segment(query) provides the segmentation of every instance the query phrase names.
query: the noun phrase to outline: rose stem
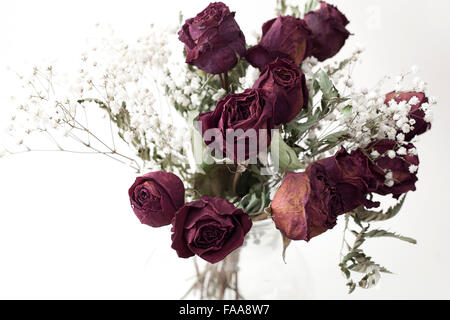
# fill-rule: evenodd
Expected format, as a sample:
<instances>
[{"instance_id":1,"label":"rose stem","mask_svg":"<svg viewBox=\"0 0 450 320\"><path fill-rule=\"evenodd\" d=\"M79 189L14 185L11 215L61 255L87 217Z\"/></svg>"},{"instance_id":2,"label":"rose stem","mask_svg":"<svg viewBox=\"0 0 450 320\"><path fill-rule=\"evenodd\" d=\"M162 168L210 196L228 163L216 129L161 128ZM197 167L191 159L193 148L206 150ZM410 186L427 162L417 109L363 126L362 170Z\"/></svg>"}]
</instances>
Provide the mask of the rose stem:
<instances>
[{"instance_id":1,"label":"rose stem","mask_svg":"<svg viewBox=\"0 0 450 320\"><path fill-rule=\"evenodd\" d=\"M224 75L224 85L225 85L224 89L226 90L227 94L230 92L229 87L229 79L228 72L225 72Z\"/></svg>"},{"instance_id":2,"label":"rose stem","mask_svg":"<svg viewBox=\"0 0 450 320\"><path fill-rule=\"evenodd\" d=\"M240 177L240 172L238 171L236 171L234 175L233 182L233 191L236 196L238 195L237 192L237 188Z\"/></svg>"}]
</instances>

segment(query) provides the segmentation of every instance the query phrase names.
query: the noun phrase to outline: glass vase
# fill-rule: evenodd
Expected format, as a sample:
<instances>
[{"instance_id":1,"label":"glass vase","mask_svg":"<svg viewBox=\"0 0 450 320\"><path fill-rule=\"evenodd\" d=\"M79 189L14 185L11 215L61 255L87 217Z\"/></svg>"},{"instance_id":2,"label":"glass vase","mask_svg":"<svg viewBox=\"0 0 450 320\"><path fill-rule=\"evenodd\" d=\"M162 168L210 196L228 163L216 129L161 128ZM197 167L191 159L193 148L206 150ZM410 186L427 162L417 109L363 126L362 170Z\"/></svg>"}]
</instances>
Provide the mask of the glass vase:
<instances>
[{"instance_id":1,"label":"glass vase","mask_svg":"<svg viewBox=\"0 0 450 320\"><path fill-rule=\"evenodd\" d=\"M286 251L285 260L283 260L283 240L281 234L276 228L272 220L262 220L254 223L252 228L247 236L243 246L231 254L223 261L213 265L196 258L194 260L194 269L193 282L184 298L191 299L246 299L250 300L275 299L311 299L314 295L313 284L308 267L299 250L295 245L291 245Z\"/></svg>"}]
</instances>

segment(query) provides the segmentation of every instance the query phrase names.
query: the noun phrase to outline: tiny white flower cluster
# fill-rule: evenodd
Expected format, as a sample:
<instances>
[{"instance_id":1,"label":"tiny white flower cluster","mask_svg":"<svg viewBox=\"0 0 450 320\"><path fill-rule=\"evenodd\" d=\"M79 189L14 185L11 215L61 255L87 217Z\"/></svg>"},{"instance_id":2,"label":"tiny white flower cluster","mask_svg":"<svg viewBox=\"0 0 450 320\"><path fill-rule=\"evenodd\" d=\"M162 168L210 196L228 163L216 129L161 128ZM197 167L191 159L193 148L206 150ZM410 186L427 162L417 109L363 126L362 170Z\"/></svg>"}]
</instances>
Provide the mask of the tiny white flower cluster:
<instances>
[{"instance_id":1,"label":"tiny white flower cluster","mask_svg":"<svg viewBox=\"0 0 450 320\"><path fill-rule=\"evenodd\" d=\"M101 109L105 111L104 117L110 117L116 124L119 135L130 147L134 147L136 155L142 158L139 154L143 149L148 150L142 170L159 169L161 160L169 158L174 162L185 163L182 151L184 147L187 128L186 124L177 119L172 105L165 103L165 88L161 86L160 80L164 74L172 53L169 43L175 32L169 29L161 30L152 26L146 36L129 43L115 37L113 33L99 42L97 40L90 50L81 56L81 66L77 72L76 80L68 85L51 67L41 69L36 67L30 77L22 77L28 98L18 105L18 113L11 118L10 135L16 137L18 145L23 143L24 136L33 132L50 133L55 130L62 131L62 136L79 139L75 132L81 129L94 136L87 122L87 110ZM117 155L115 146L109 150L113 155ZM84 146L93 147L88 141L83 141ZM195 101L195 96L190 92L186 93ZM155 160L155 149L159 159ZM97 108L89 108L93 104ZM200 82L196 87L200 89ZM58 143L58 148L62 149Z\"/></svg>"},{"instance_id":2,"label":"tiny white flower cluster","mask_svg":"<svg viewBox=\"0 0 450 320\"><path fill-rule=\"evenodd\" d=\"M59 101L52 99L52 93L55 88L52 81L54 77L54 72L52 67L43 68L41 69L34 67L31 73L25 76L20 76L20 80L27 91L24 100L19 102L13 101L16 105L16 109L11 116L11 121L6 131L14 141L11 141L17 145L23 145L25 138L35 132L45 132L50 129L56 130L61 129L61 125L66 119L61 106L64 106L69 109L74 108L69 104L69 100L66 96Z\"/></svg>"},{"instance_id":3,"label":"tiny white flower cluster","mask_svg":"<svg viewBox=\"0 0 450 320\"><path fill-rule=\"evenodd\" d=\"M239 88L239 92L241 92L247 89L252 88L255 83L258 79L260 75L260 71L256 68L255 68L250 65L247 69L246 72L245 76L240 78L239 81L240 86Z\"/></svg>"},{"instance_id":4,"label":"tiny white flower cluster","mask_svg":"<svg viewBox=\"0 0 450 320\"><path fill-rule=\"evenodd\" d=\"M301 66L302 71L305 75L308 88L310 93L315 91L313 88L313 82L318 72L322 70L326 72L340 94L344 96L353 88L353 81L351 75L356 63L360 63L360 59L363 49L358 46L348 58L341 61L332 59L321 64L315 57L309 57L304 60ZM333 110L324 118L314 124L308 132L308 140L322 139L329 135L346 129L339 119L349 116L344 109L349 103L340 105L337 109ZM341 145L339 144L334 147L312 158L305 159L306 163L319 159L334 155ZM319 91L312 99L313 108L320 107L322 96Z\"/></svg>"},{"instance_id":5,"label":"tiny white flower cluster","mask_svg":"<svg viewBox=\"0 0 450 320\"><path fill-rule=\"evenodd\" d=\"M401 146L407 144L404 137L413 130L417 121L410 117L411 108L419 103L419 99L414 96L408 101L403 101L397 102L393 99L386 102L386 93L381 91L381 86L377 86L376 88L370 91L366 89L354 90L348 96L349 100L344 103L338 108L345 116L341 118L341 122L348 131L350 137L348 146L350 150L358 148L365 148L372 142L378 140L387 139L395 141ZM432 98L431 103L423 103L420 107L425 113L424 121L431 122L432 116L431 104L436 104L436 100ZM426 88L423 81L416 81L420 86L415 86L409 91L424 92ZM398 77L396 88L405 88L404 83L408 74ZM407 150L403 147L396 151L400 155L405 155ZM395 150L387 155L395 157ZM347 115L344 110L351 110Z\"/></svg>"}]
</instances>

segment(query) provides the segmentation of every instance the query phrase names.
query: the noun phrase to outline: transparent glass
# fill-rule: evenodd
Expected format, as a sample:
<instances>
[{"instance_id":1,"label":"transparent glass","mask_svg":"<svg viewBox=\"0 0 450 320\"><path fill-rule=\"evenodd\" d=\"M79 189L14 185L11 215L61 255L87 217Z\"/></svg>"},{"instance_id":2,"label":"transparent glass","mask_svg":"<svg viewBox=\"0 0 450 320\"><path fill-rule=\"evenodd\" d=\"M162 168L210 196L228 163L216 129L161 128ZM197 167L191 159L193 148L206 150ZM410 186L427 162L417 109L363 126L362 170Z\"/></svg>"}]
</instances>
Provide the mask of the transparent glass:
<instances>
[{"instance_id":1,"label":"transparent glass","mask_svg":"<svg viewBox=\"0 0 450 320\"><path fill-rule=\"evenodd\" d=\"M282 257L283 245L283 241L280 233L275 227L274 223L270 220L263 220L265 221L256 222L249 233L244 246L240 249L239 268L239 283L240 291L245 299L309 299L313 297L313 284L308 267L299 249L295 245L291 245L286 252L285 262Z\"/></svg>"},{"instance_id":2,"label":"transparent glass","mask_svg":"<svg viewBox=\"0 0 450 320\"><path fill-rule=\"evenodd\" d=\"M242 247L231 254L222 262L212 265L198 258L184 259L179 259L166 241L160 242L146 264L146 268L152 275L151 285L157 298L186 299L246 299L250 300L271 299L310 299L314 297L314 289L310 270L298 247L294 245L289 246L286 253L286 264L282 258L283 244L281 235L271 220L265 220L254 223Z\"/></svg>"}]
</instances>

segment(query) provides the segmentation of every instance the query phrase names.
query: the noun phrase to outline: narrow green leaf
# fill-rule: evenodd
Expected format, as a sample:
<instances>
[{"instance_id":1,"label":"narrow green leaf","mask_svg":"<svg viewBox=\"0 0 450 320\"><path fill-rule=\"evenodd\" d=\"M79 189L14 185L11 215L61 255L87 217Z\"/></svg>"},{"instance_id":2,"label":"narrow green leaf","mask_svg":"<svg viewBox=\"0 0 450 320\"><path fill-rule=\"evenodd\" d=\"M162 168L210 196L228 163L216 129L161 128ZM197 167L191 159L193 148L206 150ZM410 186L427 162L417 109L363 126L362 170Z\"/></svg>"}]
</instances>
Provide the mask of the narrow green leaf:
<instances>
[{"instance_id":1,"label":"narrow green leaf","mask_svg":"<svg viewBox=\"0 0 450 320\"><path fill-rule=\"evenodd\" d=\"M284 171L293 171L304 168L303 164L300 161L296 153L292 148L287 145L281 137L278 131L274 131L272 138L271 149L271 156L273 161L278 164L280 169ZM278 146L278 152L276 151Z\"/></svg>"},{"instance_id":2,"label":"narrow green leaf","mask_svg":"<svg viewBox=\"0 0 450 320\"><path fill-rule=\"evenodd\" d=\"M316 75L320 88L323 94L323 97L327 100L331 100L331 99L339 97L338 91L335 88L333 83L326 72L322 70L320 70Z\"/></svg>"},{"instance_id":3,"label":"narrow green leaf","mask_svg":"<svg viewBox=\"0 0 450 320\"><path fill-rule=\"evenodd\" d=\"M375 229L365 233L365 237L370 238L385 237L389 237L398 239L413 244L417 244L416 240L412 238L403 236L395 233L380 229Z\"/></svg>"},{"instance_id":4,"label":"narrow green leaf","mask_svg":"<svg viewBox=\"0 0 450 320\"><path fill-rule=\"evenodd\" d=\"M363 207L356 208L352 216L362 222L373 222L384 221L390 219L394 217L398 214L402 207L405 201L406 197L407 196L403 196L397 204L389 208L386 212L380 211L376 211L368 210Z\"/></svg>"}]
</instances>

